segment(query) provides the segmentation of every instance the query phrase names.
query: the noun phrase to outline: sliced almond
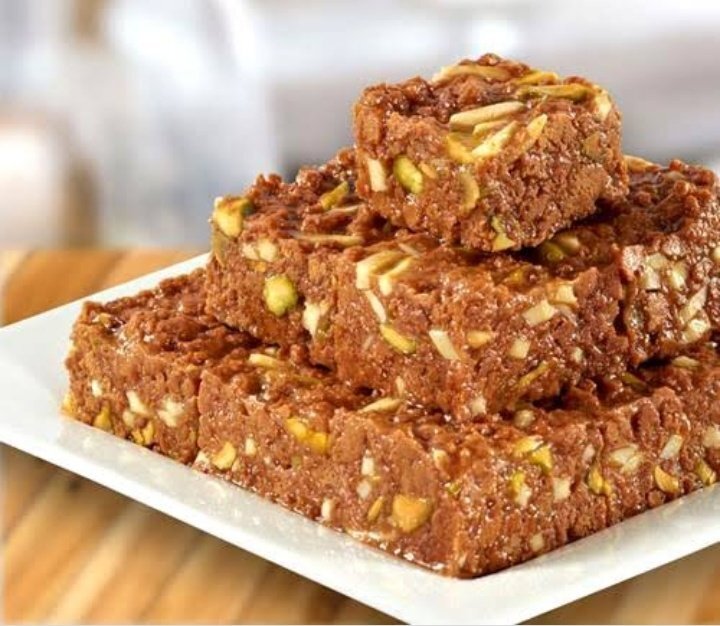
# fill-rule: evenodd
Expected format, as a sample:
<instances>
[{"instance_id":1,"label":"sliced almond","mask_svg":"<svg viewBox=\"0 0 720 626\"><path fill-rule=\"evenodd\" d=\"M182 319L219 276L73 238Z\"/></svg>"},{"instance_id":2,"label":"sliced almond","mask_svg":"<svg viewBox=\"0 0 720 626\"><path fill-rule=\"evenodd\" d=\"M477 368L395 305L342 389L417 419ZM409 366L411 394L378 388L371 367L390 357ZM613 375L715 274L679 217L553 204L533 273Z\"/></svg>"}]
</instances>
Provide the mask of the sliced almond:
<instances>
[{"instance_id":1,"label":"sliced almond","mask_svg":"<svg viewBox=\"0 0 720 626\"><path fill-rule=\"evenodd\" d=\"M411 266L417 261L412 257L405 257L388 270L380 275L377 280L378 287L382 295L388 296L392 293L397 278L410 269Z\"/></svg>"},{"instance_id":2,"label":"sliced almond","mask_svg":"<svg viewBox=\"0 0 720 626\"><path fill-rule=\"evenodd\" d=\"M506 118L526 109L526 104L516 101L507 101L488 105L456 113L450 117L450 125L452 129L463 130L469 130L474 128L478 124L501 119Z\"/></svg>"},{"instance_id":3,"label":"sliced almond","mask_svg":"<svg viewBox=\"0 0 720 626\"><path fill-rule=\"evenodd\" d=\"M403 400L398 398L384 397L386 398L381 398L367 405L358 411L359 413L380 412L389 412L397 410L402 404Z\"/></svg>"},{"instance_id":4,"label":"sliced almond","mask_svg":"<svg viewBox=\"0 0 720 626\"><path fill-rule=\"evenodd\" d=\"M398 250L383 250L363 259L356 264L356 288L366 290L371 287L371 277L389 267L400 260L404 256L402 252Z\"/></svg>"},{"instance_id":5,"label":"sliced almond","mask_svg":"<svg viewBox=\"0 0 720 626\"><path fill-rule=\"evenodd\" d=\"M387 314L384 306L378 297L370 290L367 290L362 293L364 293L368 301L373 312L380 323L383 324L387 322Z\"/></svg>"},{"instance_id":6,"label":"sliced almond","mask_svg":"<svg viewBox=\"0 0 720 626\"><path fill-rule=\"evenodd\" d=\"M456 361L461 360L461 356L453 344L447 331L440 329L431 329L428 333L435 347L442 357L447 360Z\"/></svg>"},{"instance_id":7,"label":"sliced almond","mask_svg":"<svg viewBox=\"0 0 720 626\"><path fill-rule=\"evenodd\" d=\"M518 123L514 121L509 123L497 132L493 133L486 138L477 146L470 151L475 160L483 160L497 155L503 150L518 128Z\"/></svg>"},{"instance_id":8,"label":"sliced almond","mask_svg":"<svg viewBox=\"0 0 720 626\"><path fill-rule=\"evenodd\" d=\"M370 187L373 192L383 192L387 191L387 175L385 167L381 161L367 156L366 161L368 172Z\"/></svg>"},{"instance_id":9,"label":"sliced almond","mask_svg":"<svg viewBox=\"0 0 720 626\"><path fill-rule=\"evenodd\" d=\"M497 66L464 63L455 65L442 67L432 78L432 82L440 82L454 77L466 75L473 75L481 77L487 80L503 82L509 80L510 76L509 72L505 69Z\"/></svg>"}]
</instances>

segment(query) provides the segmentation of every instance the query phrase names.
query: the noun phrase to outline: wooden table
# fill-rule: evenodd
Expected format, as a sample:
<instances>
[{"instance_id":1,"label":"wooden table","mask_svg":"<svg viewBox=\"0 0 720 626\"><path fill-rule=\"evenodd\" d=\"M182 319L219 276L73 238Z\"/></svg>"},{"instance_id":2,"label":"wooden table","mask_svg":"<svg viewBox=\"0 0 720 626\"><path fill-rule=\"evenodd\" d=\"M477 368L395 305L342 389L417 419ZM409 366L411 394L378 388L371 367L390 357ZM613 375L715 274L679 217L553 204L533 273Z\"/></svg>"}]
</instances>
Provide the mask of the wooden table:
<instances>
[{"instance_id":1,"label":"wooden table","mask_svg":"<svg viewBox=\"0 0 720 626\"><path fill-rule=\"evenodd\" d=\"M384 623L392 619L93 483L11 449L2 448L4 595L6 622L226 623L230 622L341 623ZM720 621L720 545L537 618L536 623L712 623ZM0 290L6 275L0 319L8 323L192 256L190 251L47 251L39 252L0 252Z\"/></svg>"}]
</instances>

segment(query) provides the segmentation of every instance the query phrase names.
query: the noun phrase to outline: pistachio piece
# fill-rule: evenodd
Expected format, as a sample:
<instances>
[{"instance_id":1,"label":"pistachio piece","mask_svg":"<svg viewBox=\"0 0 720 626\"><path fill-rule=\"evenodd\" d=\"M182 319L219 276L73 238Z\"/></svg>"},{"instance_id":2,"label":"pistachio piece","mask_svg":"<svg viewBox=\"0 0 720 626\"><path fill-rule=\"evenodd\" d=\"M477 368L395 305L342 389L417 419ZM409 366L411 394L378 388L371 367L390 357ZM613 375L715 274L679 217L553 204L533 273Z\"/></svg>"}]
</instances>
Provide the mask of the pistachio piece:
<instances>
[{"instance_id":1,"label":"pistachio piece","mask_svg":"<svg viewBox=\"0 0 720 626\"><path fill-rule=\"evenodd\" d=\"M468 130L473 129L476 125L487 122L494 121L508 117L526 109L526 104L516 101L505 101L459 112L452 115L449 120L451 129L456 130Z\"/></svg>"},{"instance_id":2,"label":"pistachio piece","mask_svg":"<svg viewBox=\"0 0 720 626\"><path fill-rule=\"evenodd\" d=\"M385 167L381 161L367 156L366 161L368 172L370 187L373 192L383 192L387 191L387 176Z\"/></svg>"},{"instance_id":3,"label":"pistachio piece","mask_svg":"<svg viewBox=\"0 0 720 626\"><path fill-rule=\"evenodd\" d=\"M491 227L497 234L493 240L492 247L492 251L500 251L515 247L516 242L507 236L505 228L502 222L498 216L493 216L490 220Z\"/></svg>"},{"instance_id":4,"label":"pistachio piece","mask_svg":"<svg viewBox=\"0 0 720 626\"><path fill-rule=\"evenodd\" d=\"M402 405L403 400L398 398L384 397L386 398L381 398L367 405L358 411L359 413L378 412L389 412L394 411Z\"/></svg>"},{"instance_id":5,"label":"pistachio piece","mask_svg":"<svg viewBox=\"0 0 720 626\"><path fill-rule=\"evenodd\" d=\"M552 471L553 465L553 457L551 449L548 445L543 445L529 453L528 458L529 462L541 468L544 473L548 474Z\"/></svg>"},{"instance_id":6,"label":"pistachio piece","mask_svg":"<svg viewBox=\"0 0 720 626\"><path fill-rule=\"evenodd\" d=\"M516 338L511 345L508 351L508 355L512 358L522 360L526 358L529 353L531 345L527 339L523 338Z\"/></svg>"},{"instance_id":7,"label":"pistachio piece","mask_svg":"<svg viewBox=\"0 0 720 626\"><path fill-rule=\"evenodd\" d=\"M545 298L535 305L523 312L522 315L526 322L531 327L533 327L549 320L557 313L557 309L550 304Z\"/></svg>"},{"instance_id":8,"label":"pistachio piece","mask_svg":"<svg viewBox=\"0 0 720 626\"><path fill-rule=\"evenodd\" d=\"M535 368L520 378L517 384L518 388L522 389L528 386L533 383L536 379L540 377L544 374L549 370L549 364L545 361L543 361Z\"/></svg>"},{"instance_id":9,"label":"pistachio piece","mask_svg":"<svg viewBox=\"0 0 720 626\"><path fill-rule=\"evenodd\" d=\"M473 138L460 133L449 133L445 139L445 145L448 156L455 161L462 164L472 164L475 160L471 151L473 146L470 140Z\"/></svg>"},{"instance_id":10,"label":"pistachio piece","mask_svg":"<svg viewBox=\"0 0 720 626\"><path fill-rule=\"evenodd\" d=\"M532 148L541 136L548 120L548 116L546 114L542 114L532 119L527 125L524 130L525 136L519 148L520 153L526 152Z\"/></svg>"},{"instance_id":11,"label":"pistachio piece","mask_svg":"<svg viewBox=\"0 0 720 626\"><path fill-rule=\"evenodd\" d=\"M461 360L461 357L457 350L453 344L447 331L440 329L431 329L428 333L432 342L439 353L445 360L456 361Z\"/></svg>"},{"instance_id":12,"label":"pistachio piece","mask_svg":"<svg viewBox=\"0 0 720 626\"><path fill-rule=\"evenodd\" d=\"M287 431L299 442L317 454L326 454L329 444L329 437L328 433L311 429L306 420L298 417L290 417L285 420L285 426Z\"/></svg>"},{"instance_id":13,"label":"pistachio piece","mask_svg":"<svg viewBox=\"0 0 720 626\"><path fill-rule=\"evenodd\" d=\"M542 438L537 435L530 435L517 440L513 446L513 455L518 458L536 450L543 444Z\"/></svg>"},{"instance_id":14,"label":"pistachio piece","mask_svg":"<svg viewBox=\"0 0 720 626\"><path fill-rule=\"evenodd\" d=\"M93 420L93 426L100 429L107 431L112 431L111 415L110 408L108 404L104 403L101 409L97 414Z\"/></svg>"},{"instance_id":15,"label":"pistachio piece","mask_svg":"<svg viewBox=\"0 0 720 626\"><path fill-rule=\"evenodd\" d=\"M235 238L239 236L243 229L244 218L252 213L253 209L252 201L244 197L222 197L215 200L213 212L211 218L212 223L218 228L221 233L230 238Z\"/></svg>"},{"instance_id":16,"label":"pistachio piece","mask_svg":"<svg viewBox=\"0 0 720 626\"><path fill-rule=\"evenodd\" d=\"M377 296L370 290L367 290L362 293L364 293L368 301L373 312L377 318L380 323L387 323L387 314L384 306Z\"/></svg>"},{"instance_id":17,"label":"pistachio piece","mask_svg":"<svg viewBox=\"0 0 720 626\"><path fill-rule=\"evenodd\" d=\"M708 464L704 459L698 459L694 468L695 473L706 487L715 483L717 479L716 473Z\"/></svg>"},{"instance_id":18,"label":"pistachio piece","mask_svg":"<svg viewBox=\"0 0 720 626\"><path fill-rule=\"evenodd\" d=\"M237 457L237 451L235 447L232 443L226 441L220 449L211 458L211 462L217 469L222 470L230 469Z\"/></svg>"},{"instance_id":19,"label":"pistachio piece","mask_svg":"<svg viewBox=\"0 0 720 626\"><path fill-rule=\"evenodd\" d=\"M509 487L514 499L515 503L524 508L528 503L532 495L532 491L526 483L526 477L524 472L517 470L512 475L509 482Z\"/></svg>"},{"instance_id":20,"label":"pistachio piece","mask_svg":"<svg viewBox=\"0 0 720 626\"><path fill-rule=\"evenodd\" d=\"M412 355L416 350L417 345L415 340L402 334L393 327L387 323L380 325L380 333L384 340L397 351L405 355Z\"/></svg>"},{"instance_id":21,"label":"pistachio piece","mask_svg":"<svg viewBox=\"0 0 720 626\"><path fill-rule=\"evenodd\" d=\"M472 348L479 348L487 344L494 339L495 335L494 331L478 330L474 330L467 333L466 337L468 345Z\"/></svg>"},{"instance_id":22,"label":"pistachio piece","mask_svg":"<svg viewBox=\"0 0 720 626\"><path fill-rule=\"evenodd\" d=\"M481 196L480 188L474 176L469 172L464 170L459 172L458 176L461 184L463 197L462 206L463 211L468 213L474 209Z\"/></svg>"},{"instance_id":23,"label":"pistachio piece","mask_svg":"<svg viewBox=\"0 0 720 626\"><path fill-rule=\"evenodd\" d=\"M673 495L677 495L680 491L680 484L678 479L664 470L659 465L654 468L654 476L655 482L659 489L668 494Z\"/></svg>"},{"instance_id":24,"label":"pistachio piece","mask_svg":"<svg viewBox=\"0 0 720 626\"><path fill-rule=\"evenodd\" d=\"M345 199L349 192L349 185L347 181L341 181L336 187L329 191L322 194L318 200L323 209L328 210L338 205Z\"/></svg>"},{"instance_id":25,"label":"pistachio piece","mask_svg":"<svg viewBox=\"0 0 720 626\"><path fill-rule=\"evenodd\" d=\"M384 502L384 496L379 496L372 504L369 508L367 514L367 518L368 522L375 522L378 518L382 510Z\"/></svg>"},{"instance_id":26,"label":"pistachio piece","mask_svg":"<svg viewBox=\"0 0 720 626\"><path fill-rule=\"evenodd\" d=\"M565 252L562 247L553 241L545 241L538 248L541 258L546 263L552 265L556 264L563 260L566 256Z\"/></svg>"},{"instance_id":27,"label":"pistachio piece","mask_svg":"<svg viewBox=\"0 0 720 626\"><path fill-rule=\"evenodd\" d=\"M363 259L356 264L356 288L363 290L371 289L371 277L376 274L397 263L405 255L399 250L382 250Z\"/></svg>"},{"instance_id":28,"label":"pistachio piece","mask_svg":"<svg viewBox=\"0 0 720 626\"><path fill-rule=\"evenodd\" d=\"M604 495L609 496L612 492L612 488L610 484L603 476L600 467L597 463L594 463L589 470L587 477L587 484L592 493L596 495Z\"/></svg>"},{"instance_id":29,"label":"pistachio piece","mask_svg":"<svg viewBox=\"0 0 720 626\"><path fill-rule=\"evenodd\" d=\"M559 81L559 76L555 72L539 70L532 70L514 81L519 85L535 85L541 83L555 83Z\"/></svg>"},{"instance_id":30,"label":"pistachio piece","mask_svg":"<svg viewBox=\"0 0 720 626\"><path fill-rule=\"evenodd\" d=\"M297 306L298 296L295 286L291 280L287 275L281 274L271 276L266 278L263 293L266 308L277 317L282 317Z\"/></svg>"},{"instance_id":31,"label":"pistachio piece","mask_svg":"<svg viewBox=\"0 0 720 626\"><path fill-rule=\"evenodd\" d=\"M629 372L623 372L619 377L622 382L627 385L634 390L642 393L647 390L647 384L641 379L637 376Z\"/></svg>"},{"instance_id":32,"label":"pistachio piece","mask_svg":"<svg viewBox=\"0 0 720 626\"><path fill-rule=\"evenodd\" d=\"M316 454L326 454L328 450L330 441L329 440L329 436L327 432L315 431L311 431L304 443Z\"/></svg>"},{"instance_id":33,"label":"pistachio piece","mask_svg":"<svg viewBox=\"0 0 720 626\"><path fill-rule=\"evenodd\" d=\"M432 82L439 82L448 80L454 77L466 75L474 75L490 81L497 81L501 82L506 81L510 78L510 74L506 69L497 66L463 63L455 65L442 67L432 78Z\"/></svg>"},{"instance_id":34,"label":"pistachio piece","mask_svg":"<svg viewBox=\"0 0 720 626\"><path fill-rule=\"evenodd\" d=\"M407 191L416 195L421 193L423 188L423 177L422 173L414 163L406 155L402 155L395 158L393 165L393 174L401 186Z\"/></svg>"},{"instance_id":35,"label":"pistachio piece","mask_svg":"<svg viewBox=\"0 0 720 626\"><path fill-rule=\"evenodd\" d=\"M519 88L516 93L516 97L523 99L528 99L542 97L560 98L578 102L592 95L593 91L590 87L577 83L566 83L554 85L524 85Z\"/></svg>"},{"instance_id":36,"label":"pistachio piece","mask_svg":"<svg viewBox=\"0 0 720 626\"><path fill-rule=\"evenodd\" d=\"M470 151L475 160L483 160L497 155L503 150L514 134L518 126L517 122L513 121L505 125L504 127L490 135L474 148Z\"/></svg>"},{"instance_id":37,"label":"pistachio piece","mask_svg":"<svg viewBox=\"0 0 720 626\"><path fill-rule=\"evenodd\" d=\"M399 494L394 496L392 506L391 520L403 533L410 533L416 530L426 523L430 517L432 510L432 503L427 499Z\"/></svg>"},{"instance_id":38,"label":"pistachio piece","mask_svg":"<svg viewBox=\"0 0 720 626\"><path fill-rule=\"evenodd\" d=\"M311 431L308 426L306 421L297 417L291 417L286 419L285 424L287 431L297 440L301 442L305 441Z\"/></svg>"}]
</instances>

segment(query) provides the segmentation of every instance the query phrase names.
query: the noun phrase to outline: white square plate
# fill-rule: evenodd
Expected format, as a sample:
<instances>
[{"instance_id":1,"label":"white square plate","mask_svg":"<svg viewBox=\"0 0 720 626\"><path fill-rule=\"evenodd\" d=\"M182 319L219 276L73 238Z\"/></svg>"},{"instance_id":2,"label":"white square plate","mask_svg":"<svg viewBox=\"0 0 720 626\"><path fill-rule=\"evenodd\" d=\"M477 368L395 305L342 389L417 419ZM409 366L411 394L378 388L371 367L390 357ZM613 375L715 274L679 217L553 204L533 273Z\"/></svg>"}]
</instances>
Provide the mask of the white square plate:
<instances>
[{"instance_id":1,"label":"white square plate","mask_svg":"<svg viewBox=\"0 0 720 626\"><path fill-rule=\"evenodd\" d=\"M0 330L0 441L85 477L402 620L415 623L512 623L525 620L701 549L720 540L720 491L713 487L641 515L619 525L527 563L496 574L473 580L448 579L384 554L231 485L199 473L128 442L60 416L58 408L67 383L63 365L70 329L82 303L76 302ZM94 299L105 300L132 294L156 284L158 280L189 271L205 263L203 256L95 295Z\"/></svg>"}]
</instances>

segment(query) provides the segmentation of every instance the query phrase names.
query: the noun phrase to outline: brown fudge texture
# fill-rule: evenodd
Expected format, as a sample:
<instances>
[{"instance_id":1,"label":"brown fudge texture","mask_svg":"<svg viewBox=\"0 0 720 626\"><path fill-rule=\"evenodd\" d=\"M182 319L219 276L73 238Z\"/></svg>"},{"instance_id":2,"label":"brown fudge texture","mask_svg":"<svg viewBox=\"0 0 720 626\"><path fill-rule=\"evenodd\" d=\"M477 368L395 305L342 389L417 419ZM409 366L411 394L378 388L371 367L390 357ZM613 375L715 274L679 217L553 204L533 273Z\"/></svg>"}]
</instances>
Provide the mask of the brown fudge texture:
<instances>
[{"instance_id":1,"label":"brown fudge texture","mask_svg":"<svg viewBox=\"0 0 720 626\"><path fill-rule=\"evenodd\" d=\"M629 339L631 347L631 363L636 364L653 357L669 357L679 354L690 344L708 336L709 331L720 328L720 212L717 177L707 169L674 161L665 169L636 157L627 157L632 181L628 195L619 202L601 204L601 211L580 228L570 229L541 245L538 251L543 263L549 266L559 275L574 275L578 270L592 265L617 267L623 282L622 316L617 322Z\"/></svg>"},{"instance_id":2,"label":"brown fudge texture","mask_svg":"<svg viewBox=\"0 0 720 626\"><path fill-rule=\"evenodd\" d=\"M554 72L540 71L490 54L473 61L466 60L444 69L429 82L419 77L394 85L383 84L366 89L354 108L354 131L357 149L358 194L369 201L371 208L395 224L473 249L495 251L537 245L559 230L592 213L599 198L618 198L625 190L627 177L622 158L620 114L606 90L579 77L559 78Z\"/></svg>"},{"instance_id":3,"label":"brown fudge texture","mask_svg":"<svg viewBox=\"0 0 720 626\"><path fill-rule=\"evenodd\" d=\"M414 254L398 250L394 242L349 250L338 263L338 312L335 317L335 361L340 380L410 399L427 407L439 407L461 419L514 407L523 401L550 397L585 378L620 372L630 363L636 365L653 357L670 357L705 339L720 321L720 234L716 176L707 170L675 162L665 168L647 163L632 175L630 193L623 201L609 203L600 216L558 235L534 253L519 255L492 255L484 260L464 260L468 255L445 247Z\"/></svg>"},{"instance_id":4,"label":"brown fudge texture","mask_svg":"<svg viewBox=\"0 0 720 626\"><path fill-rule=\"evenodd\" d=\"M525 406L508 421L492 415L479 423L452 423L440 412L425 411L398 399L354 392L325 369L306 365L299 355L282 356L277 349L248 343L248 337L220 325L202 312L203 276L199 274L164 282L157 289L104 305L87 304L74 330L74 346L67 363L72 384L67 407L78 419L230 480L261 495L391 553L451 576L474 576L504 568L560 546L715 481L720 461L720 409L714 399L720 389L720 360L712 343L668 364L603 378L596 386L587 383L544 406Z\"/></svg>"},{"instance_id":5,"label":"brown fudge texture","mask_svg":"<svg viewBox=\"0 0 720 626\"><path fill-rule=\"evenodd\" d=\"M163 454L184 462L193 459L197 450L197 396L202 369L230 356L246 358L246 348L255 343L248 335L230 330L204 314L204 278L201 270L191 275L165 281L155 289L105 304L87 302L73 328L71 350L66 362L70 377L70 390L65 401L65 410L75 418L157 450Z\"/></svg>"},{"instance_id":6,"label":"brown fudge texture","mask_svg":"<svg viewBox=\"0 0 720 626\"><path fill-rule=\"evenodd\" d=\"M605 380L601 386L574 390L548 408L528 407L518 412L513 421L489 418L481 423L449 424L441 413L428 412L388 398L374 399L354 394L323 372L268 359L260 368L237 363L205 372L200 392L200 448L195 467L221 476L304 515L410 561L452 576L478 576L516 564L602 529L638 513L715 482L720 462L720 409L714 399L720 388L720 361L712 347L694 358L685 357L671 365Z\"/></svg>"},{"instance_id":7,"label":"brown fudge texture","mask_svg":"<svg viewBox=\"0 0 720 626\"><path fill-rule=\"evenodd\" d=\"M354 151L343 150L327 164L318 168L304 168L293 183L283 182L279 176L260 177L244 196L227 197L217 200L211 221L213 236L212 255L207 268L207 308L216 318L233 327L246 330L263 341L290 345L306 341L315 362L332 365L332 318L336 309L334 267L337 256L346 248L369 244L385 236L376 221L354 194Z\"/></svg>"},{"instance_id":8,"label":"brown fudge texture","mask_svg":"<svg viewBox=\"0 0 720 626\"><path fill-rule=\"evenodd\" d=\"M534 251L485 255L438 243L432 237L395 230L386 232L355 204L350 204L348 228L355 232L349 248L303 241L305 223L315 236L318 222L347 207L322 209L317 191L339 185L337 173L326 180L326 170L307 170L305 179L316 181L311 193L307 183L260 182L252 189L255 212L237 237L228 239L210 262L208 273L208 309L226 324L246 329L268 343L307 346L311 361L336 369L341 380L449 412L461 420L516 407L519 403L551 396L586 377L621 372L630 361L634 366L649 358L673 356L704 337L719 324L717 234L720 230L715 176L707 170L674 162L664 168L632 157L630 191L624 199L599 203L600 213L543 243ZM267 286L278 280L292 287L287 308L270 310ZM255 249L274 250L257 261Z\"/></svg>"}]
</instances>

